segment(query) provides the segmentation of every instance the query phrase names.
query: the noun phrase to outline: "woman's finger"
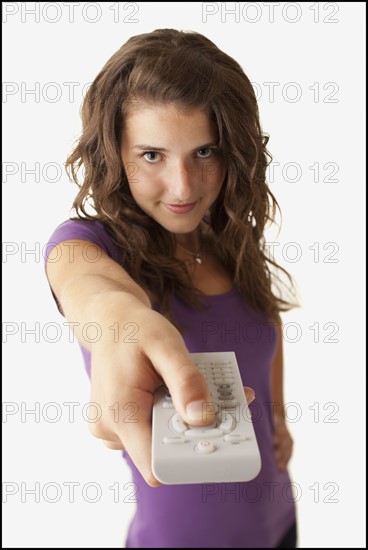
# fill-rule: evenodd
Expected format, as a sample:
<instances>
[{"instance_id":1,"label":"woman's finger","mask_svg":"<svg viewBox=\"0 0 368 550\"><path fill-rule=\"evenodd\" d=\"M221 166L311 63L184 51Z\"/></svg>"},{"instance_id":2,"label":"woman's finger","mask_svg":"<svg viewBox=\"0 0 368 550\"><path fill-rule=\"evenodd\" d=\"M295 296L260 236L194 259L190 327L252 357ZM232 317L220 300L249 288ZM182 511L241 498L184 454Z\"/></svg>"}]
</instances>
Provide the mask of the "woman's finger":
<instances>
[{"instance_id":1,"label":"woman's finger","mask_svg":"<svg viewBox=\"0 0 368 550\"><path fill-rule=\"evenodd\" d=\"M244 390L247 402L249 405L255 398L255 393L253 389L249 387L244 387Z\"/></svg>"}]
</instances>

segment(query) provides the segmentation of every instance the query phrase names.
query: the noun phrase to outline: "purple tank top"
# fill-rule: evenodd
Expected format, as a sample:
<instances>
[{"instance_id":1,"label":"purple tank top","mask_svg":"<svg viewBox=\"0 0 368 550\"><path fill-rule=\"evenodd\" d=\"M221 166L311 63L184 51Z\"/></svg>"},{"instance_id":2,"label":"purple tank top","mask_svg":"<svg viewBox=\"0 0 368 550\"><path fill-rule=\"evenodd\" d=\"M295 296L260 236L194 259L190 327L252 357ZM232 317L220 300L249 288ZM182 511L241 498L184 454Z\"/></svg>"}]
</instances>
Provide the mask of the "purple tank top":
<instances>
[{"instance_id":1,"label":"purple tank top","mask_svg":"<svg viewBox=\"0 0 368 550\"><path fill-rule=\"evenodd\" d=\"M194 310L174 296L170 305L173 315L184 329L184 339L189 352L235 351L244 384L254 389L257 398L250 405L253 423L261 455L262 467L257 477L250 482L210 484L168 485L152 488L145 482L126 451L121 451L132 472L132 479L136 486L137 510L129 528L126 548L274 548L295 521L296 509L291 480L287 471L279 471L276 466L273 445L273 433L271 381L272 362L277 342L276 330L265 314L252 310L244 303L236 289L223 294L203 297L203 301L208 306L205 312ZM68 220L58 226L48 240L45 256L45 264L50 251L61 241L83 239L98 245L114 260L119 260L119 251L102 224L96 221ZM80 345L87 372L90 377L90 353ZM57 248L49 258L57 258ZM128 273L130 266L124 266Z\"/></svg>"}]
</instances>

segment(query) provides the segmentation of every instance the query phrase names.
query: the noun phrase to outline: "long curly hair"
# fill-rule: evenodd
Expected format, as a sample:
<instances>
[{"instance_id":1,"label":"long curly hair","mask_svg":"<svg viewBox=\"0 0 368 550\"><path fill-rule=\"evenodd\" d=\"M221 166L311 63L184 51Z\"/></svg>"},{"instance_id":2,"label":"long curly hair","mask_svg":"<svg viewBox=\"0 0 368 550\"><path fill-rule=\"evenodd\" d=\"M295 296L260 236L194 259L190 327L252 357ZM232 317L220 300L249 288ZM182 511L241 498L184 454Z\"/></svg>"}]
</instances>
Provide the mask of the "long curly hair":
<instances>
[{"instance_id":1,"label":"long curly hair","mask_svg":"<svg viewBox=\"0 0 368 550\"><path fill-rule=\"evenodd\" d=\"M142 210L133 199L121 157L122 133L125 118L138 99L159 104L172 104L181 109L200 109L206 111L218 129L220 154L225 166L225 178L219 195L208 211L208 220L213 238L211 250L225 266L233 281L233 287L239 290L245 302L252 308L267 313L271 320L280 321L280 311L287 311L300 304L284 299L281 288L288 288L295 297L293 278L267 254L264 231L267 224L275 223L276 211L281 209L266 182L266 169L272 158L267 150L268 136L262 133L257 102L252 84L238 63L206 37L198 33L168 29L159 29L152 32L131 37L107 62L88 89L81 111L82 133L66 163L68 176L80 187L73 204L77 219L99 220L122 252L119 260L135 281L146 290L152 301L160 305L162 314L181 330L170 312L170 302L173 294L195 308L202 308L201 293L191 285L186 263L175 258L176 238ZM83 166L83 181L79 182L78 171ZM94 213L88 213L87 204L93 206ZM282 272L287 278L287 284L281 279Z\"/></svg>"}]
</instances>

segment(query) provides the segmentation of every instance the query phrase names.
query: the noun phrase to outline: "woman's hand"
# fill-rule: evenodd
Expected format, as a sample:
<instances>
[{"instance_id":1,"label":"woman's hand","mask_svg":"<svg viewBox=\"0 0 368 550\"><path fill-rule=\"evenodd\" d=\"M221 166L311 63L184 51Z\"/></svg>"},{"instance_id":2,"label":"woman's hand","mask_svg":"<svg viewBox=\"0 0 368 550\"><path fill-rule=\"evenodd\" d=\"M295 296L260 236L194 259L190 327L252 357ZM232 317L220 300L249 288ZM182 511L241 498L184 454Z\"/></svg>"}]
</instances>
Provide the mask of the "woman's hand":
<instances>
[{"instance_id":1,"label":"woman's hand","mask_svg":"<svg viewBox=\"0 0 368 550\"><path fill-rule=\"evenodd\" d=\"M125 448L121 441L115 441L117 442L106 440L102 440L105 445L109 448L113 450L124 450ZM247 402L249 405L255 398L255 394L253 389L248 387L244 387L244 390Z\"/></svg>"},{"instance_id":2,"label":"woman's hand","mask_svg":"<svg viewBox=\"0 0 368 550\"><path fill-rule=\"evenodd\" d=\"M274 438L273 436L276 463L277 467L281 470L286 470L289 461L292 454L293 445L293 441L287 428L286 423L284 417L279 415L274 415Z\"/></svg>"},{"instance_id":3,"label":"woman's hand","mask_svg":"<svg viewBox=\"0 0 368 550\"><path fill-rule=\"evenodd\" d=\"M103 441L108 448L115 450L126 449L138 469L148 484L154 488L160 485L151 472L151 441L152 437L151 418L154 391L165 382L173 399L174 405L183 419L193 425L206 425L213 421L212 415L206 413L206 420L202 419L202 412L197 419L190 418L185 406L193 401L211 402L209 391L205 380L197 367L192 361L181 336L174 326L158 313L145 308L141 316L137 313L134 317L139 327L136 342L114 342L108 339L95 344L91 353L91 401L99 404L102 414L97 422L90 422L89 427L92 434ZM248 405L255 397L254 390L245 386L244 390Z\"/></svg>"},{"instance_id":4,"label":"woman's hand","mask_svg":"<svg viewBox=\"0 0 368 550\"><path fill-rule=\"evenodd\" d=\"M101 415L95 422L89 421L89 427L92 434L103 441L111 449L126 449L134 463L147 483L153 487L161 485L152 474L151 466L152 412L154 391L165 383L172 397L174 406L185 422L194 426L204 426L212 423L215 415L207 413L203 419L203 403L211 403L212 399L204 377L191 358L180 332L162 315L147 308L131 311L130 323L138 328L134 338L122 338L118 341L114 340L115 332L109 331L91 348L91 402L98 404ZM187 405L194 403L194 408Z\"/></svg>"}]
</instances>

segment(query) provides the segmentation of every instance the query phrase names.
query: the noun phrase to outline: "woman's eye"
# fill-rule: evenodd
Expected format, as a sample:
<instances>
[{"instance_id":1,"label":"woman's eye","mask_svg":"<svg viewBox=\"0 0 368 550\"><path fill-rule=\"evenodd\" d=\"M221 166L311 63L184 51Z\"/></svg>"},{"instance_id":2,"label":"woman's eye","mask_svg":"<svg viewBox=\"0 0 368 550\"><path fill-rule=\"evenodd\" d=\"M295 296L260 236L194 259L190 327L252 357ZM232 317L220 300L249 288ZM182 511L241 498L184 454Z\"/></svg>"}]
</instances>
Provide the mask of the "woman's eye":
<instances>
[{"instance_id":1,"label":"woman's eye","mask_svg":"<svg viewBox=\"0 0 368 550\"><path fill-rule=\"evenodd\" d=\"M198 153L201 158L206 158L212 155L213 151L213 149L209 148L206 148L198 150Z\"/></svg>"},{"instance_id":2,"label":"woman's eye","mask_svg":"<svg viewBox=\"0 0 368 550\"><path fill-rule=\"evenodd\" d=\"M157 162L159 159L159 153L154 151L148 151L142 154L143 158L148 161L148 162L153 163Z\"/></svg>"}]
</instances>

